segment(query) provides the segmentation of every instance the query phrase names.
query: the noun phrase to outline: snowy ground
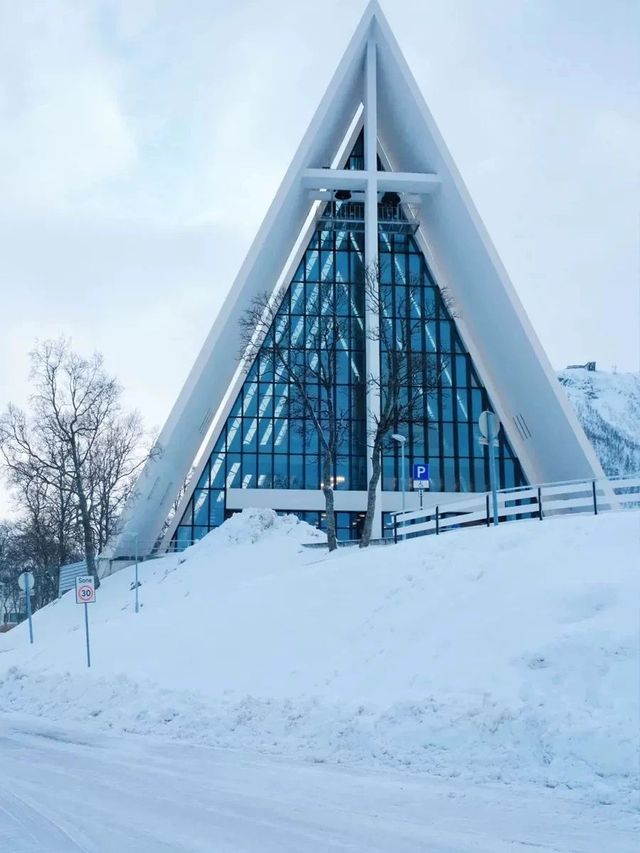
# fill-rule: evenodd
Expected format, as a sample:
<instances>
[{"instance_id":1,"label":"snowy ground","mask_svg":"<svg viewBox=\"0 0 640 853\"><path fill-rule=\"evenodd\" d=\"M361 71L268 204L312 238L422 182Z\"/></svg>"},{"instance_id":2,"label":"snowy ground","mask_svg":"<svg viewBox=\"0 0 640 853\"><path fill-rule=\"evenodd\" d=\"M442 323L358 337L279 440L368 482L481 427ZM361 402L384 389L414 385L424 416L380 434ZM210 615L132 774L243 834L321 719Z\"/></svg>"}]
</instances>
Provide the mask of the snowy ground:
<instances>
[{"instance_id":1,"label":"snowy ground","mask_svg":"<svg viewBox=\"0 0 640 853\"><path fill-rule=\"evenodd\" d=\"M234 751L163 742L152 738L104 736L85 726L58 726L16 714L0 718L1 779L0 784L0 850L15 853L223 853L329 853L333 851L359 851L363 853L622 853L636 853L633 816L621 819L607 807L587 807L574 798L554 791L488 785L471 787L458 780L447 781L395 771L374 772L361 769L306 765Z\"/></svg>"},{"instance_id":2,"label":"snowy ground","mask_svg":"<svg viewBox=\"0 0 640 853\"><path fill-rule=\"evenodd\" d=\"M426 538L364 552L345 550L330 556L300 545L318 534L303 523L256 511L236 517L191 550L142 565L141 613L134 614L130 568L105 581L91 610L93 667L85 669L82 610L68 595L37 614L34 623L36 645L29 648L26 625L0 637L0 711L7 712L5 733L24 712L64 725L63 741L12 732L6 735L6 749L24 749L31 766L14 776L28 787L55 770L51 750L88 725L102 746L89 752L79 743L68 747L71 762L97 757L114 765L104 769L105 785L124 754L138 755L138 780L153 800L157 779L144 781L144 761L154 770L169 754L177 769L166 785L177 793L162 795L187 820L190 808L179 791L192 759L196 775L221 764L233 775L235 796L248 789L247 839L254 809L274 822L273 850L334 850L322 834L299 844L281 839L290 831L278 816L291 807L307 827L336 829L335 850L512 850L520 825L547 851L626 850L622 839L631 837L637 783L639 710L638 679L640 513L625 513L528 522ZM372 810L393 827L406 821L407 843L376 847L367 841ZM576 835L576 822L595 829L608 826L617 843L589 846ZM262 795L278 772L283 786L270 819ZM165 849L253 850L248 841L200 847L194 843ZM535 834L538 814L548 815L557 835ZM50 791L52 814L61 815L61 792ZM450 828L432 822L448 813L441 803L451 805ZM449 793L472 804L469 810L449 804ZM118 795L123 797L138 784L133 774ZM457 839L458 822L477 821ZM215 789L208 808L214 810L223 790ZM69 770L78 785L88 770ZM483 797L491 819L482 825ZM140 804L151 820L153 802ZM82 850L123 849L85 845ZM159 745L157 737L182 742ZM344 803L344 824L335 816Z\"/></svg>"}]
</instances>

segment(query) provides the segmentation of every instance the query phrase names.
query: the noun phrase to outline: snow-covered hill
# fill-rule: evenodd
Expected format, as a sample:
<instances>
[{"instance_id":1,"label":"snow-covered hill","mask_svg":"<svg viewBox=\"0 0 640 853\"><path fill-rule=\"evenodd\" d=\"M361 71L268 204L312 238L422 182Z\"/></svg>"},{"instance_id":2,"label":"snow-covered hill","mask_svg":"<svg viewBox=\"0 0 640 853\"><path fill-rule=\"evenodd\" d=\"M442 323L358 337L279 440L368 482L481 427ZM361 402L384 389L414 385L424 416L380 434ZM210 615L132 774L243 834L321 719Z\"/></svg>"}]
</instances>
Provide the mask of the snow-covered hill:
<instances>
[{"instance_id":1,"label":"snow-covered hill","mask_svg":"<svg viewBox=\"0 0 640 853\"><path fill-rule=\"evenodd\" d=\"M300 546L320 534L296 519L255 510L238 515L181 555L171 555L141 565L141 613L134 614L130 569L105 580L91 609L93 669L86 670L82 611L70 593L35 615L35 647L29 647L26 624L0 637L0 710L18 710L66 721L86 721L109 730L156 734L203 743L254 749L315 761L387 765L466 779L570 787L599 802L625 802L637 771L638 555L640 514L634 512L520 523L410 541L361 552L347 548L332 555Z\"/></svg>"},{"instance_id":2,"label":"snow-covered hill","mask_svg":"<svg viewBox=\"0 0 640 853\"><path fill-rule=\"evenodd\" d=\"M602 371L588 371L584 369L567 369L559 373L559 379L567 394L589 439L597 452L606 474L610 476L621 476L640 472L640 373L613 373Z\"/></svg>"}]
</instances>

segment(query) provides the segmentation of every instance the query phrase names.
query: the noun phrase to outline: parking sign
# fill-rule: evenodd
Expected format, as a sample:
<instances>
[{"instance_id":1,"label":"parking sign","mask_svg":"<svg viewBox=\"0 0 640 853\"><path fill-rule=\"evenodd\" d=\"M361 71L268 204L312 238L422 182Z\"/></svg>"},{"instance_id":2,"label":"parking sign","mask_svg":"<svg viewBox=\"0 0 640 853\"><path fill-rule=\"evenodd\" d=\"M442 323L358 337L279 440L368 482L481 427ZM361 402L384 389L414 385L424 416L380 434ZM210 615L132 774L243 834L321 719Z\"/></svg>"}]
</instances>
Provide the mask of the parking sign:
<instances>
[{"instance_id":1,"label":"parking sign","mask_svg":"<svg viewBox=\"0 0 640 853\"><path fill-rule=\"evenodd\" d=\"M429 489L429 467L428 462L421 462L415 463L414 461L413 468L413 485L414 489Z\"/></svg>"}]
</instances>

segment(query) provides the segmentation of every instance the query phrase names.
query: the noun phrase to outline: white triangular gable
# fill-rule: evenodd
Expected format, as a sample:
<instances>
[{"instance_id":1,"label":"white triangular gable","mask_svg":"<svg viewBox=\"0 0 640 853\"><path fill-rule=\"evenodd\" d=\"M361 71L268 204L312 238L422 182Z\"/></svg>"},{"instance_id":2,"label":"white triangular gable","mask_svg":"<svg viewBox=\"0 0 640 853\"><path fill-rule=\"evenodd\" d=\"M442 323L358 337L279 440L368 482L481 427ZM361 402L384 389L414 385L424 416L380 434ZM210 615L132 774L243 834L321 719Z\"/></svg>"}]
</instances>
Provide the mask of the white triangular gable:
<instances>
[{"instance_id":1,"label":"white triangular gable","mask_svg":"<svg viewBox=\"0 0 640 853\"><path fill-rule=\"evenodd\" d=\"M239 320L254 296L264 290L265 282L280 283L294 263L296 242L304 250L304 234L314 227L310 213L313 191L343 187L366 192L369 263L377 251L377 192L390 189L419 196L421 203L419 242L440 285L449 288L460 315L459 329L502 421L509 439L531 483L602 476L600 465L562 391L379 6L371 1L319 106L232 287L158 439L160 454L146 465L125 512L123 533L112 549L111 556L129 554L132 531L136 532L141 553L149 553L159 536L171 506L208 433L210 449L227 410L242 379L236 359L239 343ZM360 127L353 122L364 104L365 171L345 173L335 159ZM379 144L393 172L375 173L375 155ZM372 348L368 354L369 368L377 356Z\"/></svg>"}]
</instances>

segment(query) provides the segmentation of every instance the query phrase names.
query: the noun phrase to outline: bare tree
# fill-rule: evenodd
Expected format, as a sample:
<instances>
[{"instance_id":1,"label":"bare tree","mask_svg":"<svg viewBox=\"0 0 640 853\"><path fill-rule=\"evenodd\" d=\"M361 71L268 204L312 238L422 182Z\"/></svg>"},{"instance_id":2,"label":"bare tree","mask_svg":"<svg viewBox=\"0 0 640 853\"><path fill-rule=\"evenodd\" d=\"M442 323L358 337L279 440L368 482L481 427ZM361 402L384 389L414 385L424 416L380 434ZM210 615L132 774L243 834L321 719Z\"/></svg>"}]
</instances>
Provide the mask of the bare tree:
<instances>
[{"instance_id":1,"label":"bare tree","mask_svg":"<svg viewBox=\"0 0 640 853\"><path fill-rule=\"evenodd\" d=\"M0 523L0 595L3 600L3 609L17 612L20 608L21 595L17 585L17 578L21 572L28 571L34 575L35 582L32 603L34 610L48 603L57 596L58 580L58 546L54 521L48 515L47 496L41 493L32 497L31 513L13 521Z\"/></svg>"},{"instance_id":2,"label":"bare tree","mask_svg":"<svg viewBox=\"0 0 640 853\"><path fill-rule=\"evenodd\" d=\"M308 441L310 435L316 435L320 451L321 487L325 501L327 535L330 552L337 547L334 499L336 461L339 447L349 427L351 415L348 406L340 405L336 391L339 355L348 350L348 318L338 315L335 302L336 294L332 284L318 283L317 314L304 317L291 315L281 309L284 292L275 298L265 292L255 298L241 319L241 357L247 373L259 354L262 366L272 373L276 382L283 382L288 390L288 419L299 425Z\"/></svg>"},{"instance_id":3,"label":"bare tree","mask_svg":"<svg viewBox=\"0 0 640 853\"><path fill-rule=\"evenodd\" d=\"M101 434L89 453L87 460L88 487L91 501L94 533L98 553L102 551L107 542L118 530L118 523L121 512L134 486L134 476L149 454L142 449L146 443L141 419L137 411L120 417L110 417Z\"/></svg>"},{"instance_id":4,"label":"bare tree","mask_svg":"<svg viewBox=\"0 0 640 853\"><path fill-rule=\"evenodd\" d=\"M23 565L36 575L37 585L34 606L39 606L54 597L57 590L58 567L72 559L78 559L82 550L78 535L78 514L60 456L53 453L51 447L40 446L38 453L34 451L35 438L24 413L10 405L0 421L0 457L20 515L12 526L14 551L19 552Z\"/></svg>"},{"instance_id":5,"label":"bare tree","mask_svg":"<svg viewBox=\"0 0 640 853\"><path fill-rule=\"evenodd\" d=\"M372 466L367 489L367 509L359 547L369 546L376 509L376 492L380 480L383 448L391 433L409 424L423 420L425 399L435 392L447 367L447 360L435 353L425 352L421 344L426 324L435 319L435 308L421 308L420 292L423 284L419 279L409 280L406 290L404 308L394 316L390 286L384 286L381 265L372 263L364 272L365 294L370 313L380 321L366 332L368 339L379 345L380 357L380 371L378 377L369 372L367 380L369 390L379 397L379 412L368 413L372 424L367 438ZM440 294L451 316L453 310L452 302L447 292L440 290Z\"/></svg>"},{"instance_id":6,"label":"bare tree","mask_svg":"<svg viewBox=\"0 0 640 853\"><path fill-rule=\"evenodd\" d=\"M67 526L71 523L79 535L88 572L94 575L97 585L96 554L114 530L116 517L131 487L133 473L146 461L148 453L141 448L142 429L137 415L122 415L121 390L115 379L106 374L102 357L97 353L87 360L73 352L67 339L43 342L33 351L31 377L33 388L29 415L11 404L0 421L0 449L10 481L17 489L19 506L35 523L37 501L46 498L49 502L49 521L57 515L51 508L57 506L59 552L58 565L69 557Z\"/></svg>"},{"instance_id":7,"label":"bare tree","mask_svg":"<svg viewBox=\"0 0 640 853\"><path fill-rule=\"evenodd\" d=\"M8 522L0 522L0 623L8 621L8 613L17 613L19 609L20 595L17 579L21 569L16 542L17 538L15 525Z\"/></svg>"}]
</instances>

